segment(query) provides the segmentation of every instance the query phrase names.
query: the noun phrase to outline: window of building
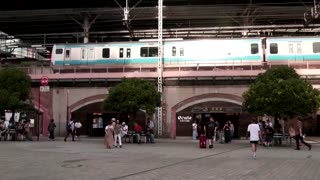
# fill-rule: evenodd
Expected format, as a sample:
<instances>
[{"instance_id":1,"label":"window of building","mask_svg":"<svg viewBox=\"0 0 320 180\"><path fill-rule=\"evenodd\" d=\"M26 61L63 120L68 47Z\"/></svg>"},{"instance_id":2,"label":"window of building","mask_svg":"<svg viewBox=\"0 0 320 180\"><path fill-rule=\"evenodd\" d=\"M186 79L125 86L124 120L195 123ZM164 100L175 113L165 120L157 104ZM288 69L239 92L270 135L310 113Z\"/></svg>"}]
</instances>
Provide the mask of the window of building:
<instances>
[{"instance_id":1,"label":"window of building","mask_svg":"<svg viewBox=\"0 0 320 180\"><path fill-rule=\"evenodd\" d=\"M176 56L176 47L173 46L172 49L172 56Z\"/></svg>"},{"instance_id":2,"label":"window of building","mask_svg":"<svg viewBox=\"0 0 320 180\"><path fill-rule=\"evenodd\" d=\"M119 58L123 58L124 53L123 48L120 48L119 51Z\"/></svg>"},{"instance_id":3,"label":"window of building","mask_svg":"<svg viewBox=\"0 0 320 180\"><path fill-rule=\"evenodd\" d=\"M313 53L320 53L320 42L313 42Z\"/></svg>"},{"instance_id":4,"label":"window of building","mask_svg":"<svg viewBox=\"0 0 320 180\"><path fill-rule=\"evenodd\" d=\"M130 58L131 56L131 49L129 48L127 48L127 58Z\"/></svg>"},{"instance_id":5,"label":"window of building","mask_svg":"<svg viewBox=\"0 0 320 180\"><path fill-rule=\"evenodd\" d=\"M184 48L180 48L180 56L184 56Z\"/></svg>"},{"instance_id":6,"label":"window of building","mask_svg":"<svg viewBox=\"0 0 320 180\"><path fill-rule=\"evenodd\" d=\"M143 57L157 57L158 55L158 48L156 47L141 47L140 50L140 56Z\"/></svg>"},{"instance_id":7,"label":"window of building","mask_svg":"<svg viewBox=\"0 0 320 180\"><path fill-rule=\"evenodd\" d=\"M251 45L251 54L258 54L259 50L258 48L258 44L256 43L252 44Z\"/></svg>"},{"instance_id":8,"label":"window of building","mask_svg":"<svg viewBox=\"0 0 320 180\"><path fill-rule=\"evenodd\" d=\"M110 58L110 49L108 48L103 48L102 55L103 58Z\"/></svg>"},{"instance_id":9,"label":"window of building","mask_svg":"<svg viewBox=\"0 0 320 180\"><path fill-rule=\"evenodd\" d=\"M276 43L270 43L270 54L278 54L278 44Z\"/></svg>"},{"instance_id":10,"label":"window of building","mask_svg":"<svg viewBox=\"0 0 320 180\"><path fill-rule=\"evenodd\" d=\"M63 53L63 49L56 49L56 54L62 54Z\"/></svg>"}]
</instances>

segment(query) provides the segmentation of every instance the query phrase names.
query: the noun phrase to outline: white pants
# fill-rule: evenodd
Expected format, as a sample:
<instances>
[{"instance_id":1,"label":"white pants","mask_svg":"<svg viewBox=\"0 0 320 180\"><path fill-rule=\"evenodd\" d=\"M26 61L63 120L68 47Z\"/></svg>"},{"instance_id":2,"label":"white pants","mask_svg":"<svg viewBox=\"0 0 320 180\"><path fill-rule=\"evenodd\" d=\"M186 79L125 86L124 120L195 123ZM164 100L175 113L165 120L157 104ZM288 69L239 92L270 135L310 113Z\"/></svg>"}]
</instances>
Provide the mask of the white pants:
<instances>
[{"instance_id":1,"label":"white pants","mask_svg":"<svg viewBox=\"0 0 320 180\"><path fill-rule=\"evenodd\" d=\"M119 145L122 146L121 138L121 134L115 134L115 136L114 145L117 146L117 139L119 139Z\"/></svg>"}]
</instances>

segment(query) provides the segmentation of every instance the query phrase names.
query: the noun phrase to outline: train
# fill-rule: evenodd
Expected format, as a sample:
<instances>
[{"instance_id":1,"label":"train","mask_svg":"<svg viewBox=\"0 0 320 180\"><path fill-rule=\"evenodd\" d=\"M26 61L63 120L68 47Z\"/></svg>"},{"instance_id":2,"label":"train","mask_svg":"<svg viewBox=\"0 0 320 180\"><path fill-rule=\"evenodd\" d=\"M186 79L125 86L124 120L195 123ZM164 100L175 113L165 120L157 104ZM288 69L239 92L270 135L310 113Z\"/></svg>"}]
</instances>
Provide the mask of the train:
<instances>
[{"instance_id":1,"label":"train","mask_svg":"<svg viewBox=\"0 0 320 180\"><path fill-rule=\"evenodd\" d=\"M163 45L163 64L198 64L227 65L234 64L243 65L247 65L278 62L284 62L293 61L297 62L310 61L320 61L320 37L258 37L254 38L222 39L208 39L188 40L178 39L164 40ZM145 41L121 42L96 43L78 44L57 44L53 46L51 59L51 63L56 66L75 65L115 65L156 64L158 61L158 44L157 39Z\"/></svg>"}]
</instances>

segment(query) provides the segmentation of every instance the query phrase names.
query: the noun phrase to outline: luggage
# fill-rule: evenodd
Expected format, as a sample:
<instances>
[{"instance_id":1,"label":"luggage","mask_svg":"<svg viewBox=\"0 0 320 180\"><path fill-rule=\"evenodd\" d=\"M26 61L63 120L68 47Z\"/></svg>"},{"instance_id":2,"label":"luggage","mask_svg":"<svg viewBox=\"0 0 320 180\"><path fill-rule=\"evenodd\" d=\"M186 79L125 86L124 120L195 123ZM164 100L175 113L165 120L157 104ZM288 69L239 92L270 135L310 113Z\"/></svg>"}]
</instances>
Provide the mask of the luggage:
<instances>
[{"instance_id":1,"label":"luggage","mask_svg":"<svg viewBox=\"0 0 320 180\"><path fill-rule=\"evenodd\" d=\"M199 146L200 144L200 148L206 148L206 138L205 134L201 134L199 138L200 142Z\"/></svg>"}]
</instances>

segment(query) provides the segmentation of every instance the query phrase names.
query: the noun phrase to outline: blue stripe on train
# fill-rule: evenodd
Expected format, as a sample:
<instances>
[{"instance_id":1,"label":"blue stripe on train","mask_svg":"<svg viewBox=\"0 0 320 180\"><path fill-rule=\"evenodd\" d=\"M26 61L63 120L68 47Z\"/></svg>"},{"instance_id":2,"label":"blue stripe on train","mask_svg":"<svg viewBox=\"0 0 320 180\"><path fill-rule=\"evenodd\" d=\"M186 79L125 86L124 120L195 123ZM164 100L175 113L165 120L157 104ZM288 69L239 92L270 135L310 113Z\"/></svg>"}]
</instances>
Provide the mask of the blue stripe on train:
<instances>
[{"instance_id":1,"label":"blue stripe on train","mask_svg":"<svg viewBox=\"0 0 320 180\"><path fill-rule=\"evenodd\" d=\"M270 61L288 61L286 60L293 61L320 61L320 54L316 54L302 55L298 54L296 55L268 55L267 59Z\"/></svg>"},{"instance_id":2,"label":"blue stripe on train","mask_svg":"<svg viewBox=\"0 0 320 180\"><path fill-rule=\"evenodd\" d=\"M88 65L97 64L144 64L157 63L158 59L156 58L136 58L134 59L108 59L88 60L64 60L66 61L60 60L55 60L55 64L60 65L66 64L75 65L83 65L90 64ZM259 55L255 55L253 56L233 57L227 57L223 59L205 58L164 58L164 63L193 63L200 62L217 63L225 63L227 62L232 63L232 62L236 63L250 61L261 61L261 56Z\"/></svg>"}]
</instances>

